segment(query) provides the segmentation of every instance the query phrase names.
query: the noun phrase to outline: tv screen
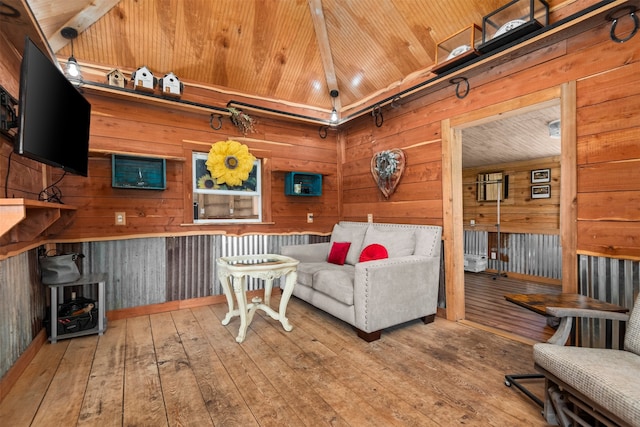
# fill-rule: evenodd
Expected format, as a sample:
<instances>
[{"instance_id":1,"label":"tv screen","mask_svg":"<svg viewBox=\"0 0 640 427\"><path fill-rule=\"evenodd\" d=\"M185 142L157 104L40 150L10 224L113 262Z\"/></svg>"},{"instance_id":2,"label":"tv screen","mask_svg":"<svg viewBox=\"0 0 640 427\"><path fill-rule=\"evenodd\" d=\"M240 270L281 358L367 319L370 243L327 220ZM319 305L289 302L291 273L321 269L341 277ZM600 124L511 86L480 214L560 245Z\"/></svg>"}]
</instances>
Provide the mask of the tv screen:
<instances>
[{"instance_id":1,"label":"tv screen","mask_svg":"<svg viewBox=\"0 0 640 427\"><path fill-rule=\"evenodd\" d=\"M31 40L27 37L22 60L18 108L19 124L17 142L14 147L14 151L24 156L78 175L88 176L88 149L91 105L78 91L59 69Z\"/></svg>"}]
</instances>

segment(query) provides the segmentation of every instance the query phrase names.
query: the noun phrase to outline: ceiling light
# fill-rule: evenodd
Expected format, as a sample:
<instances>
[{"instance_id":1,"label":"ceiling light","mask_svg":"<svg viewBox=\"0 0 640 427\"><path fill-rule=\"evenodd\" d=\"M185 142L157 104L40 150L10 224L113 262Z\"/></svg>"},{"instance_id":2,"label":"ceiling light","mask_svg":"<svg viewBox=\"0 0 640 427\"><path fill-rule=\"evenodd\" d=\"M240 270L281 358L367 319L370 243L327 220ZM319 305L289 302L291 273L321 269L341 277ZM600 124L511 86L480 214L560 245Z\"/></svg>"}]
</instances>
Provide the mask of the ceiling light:
<instances>
[{"instance_id":1,"label":"ceiling light","mask_svg":"<svg viewBox=\"0 0 640 427\"><path fill-rule=\"evenodd\" d=\"M329 94L330 94L332 102L332 109L330 117L330 122L334 124L338 122L338 114L335 105L335 99L339 94L338 90L333 89L335 90L331 90Z\"/></svg>"},{"instance_id":2,"label":"ceiling light","mask_svg":"<svg viewBox=\"0 0 640 427\"><path fill-rule=\"evenodd\" d=\"M79 64L78 63L74 56L74 47L73 40L78 37L78 33L76 29L71 27L64 27L61 31L61 35L65 38L71 41L71 55L67 61L65 69L65 74L68 78L78 80L82 78L81 76Z\"/></svg>"}]
</instances>

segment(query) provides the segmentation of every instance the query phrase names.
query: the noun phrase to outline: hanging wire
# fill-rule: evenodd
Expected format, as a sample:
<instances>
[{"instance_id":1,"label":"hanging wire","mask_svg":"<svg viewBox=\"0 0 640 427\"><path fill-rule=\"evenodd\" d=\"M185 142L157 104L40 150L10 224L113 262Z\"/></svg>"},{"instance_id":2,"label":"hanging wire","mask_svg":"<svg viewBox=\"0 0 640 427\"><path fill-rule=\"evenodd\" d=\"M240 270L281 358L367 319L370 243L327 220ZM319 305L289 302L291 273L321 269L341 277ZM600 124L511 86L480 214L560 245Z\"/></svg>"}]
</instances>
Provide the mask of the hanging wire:
<instances>
[{"instance_id":1,"label":"hanging wire","mask_svg":"<svg viewBox=\"0 0 640 427\"><path fill-rule=\"evenodd\" d=\"M62 199L62 194L61 190L56 185L65 177L67 172L65 171L61 177L58 180L41 191L38 198L41 201L52 202L56 203L63 204Z\"/></svg>"},{"instance_id":2,"label":"hanging wire","mask_svg":"<svg viewBox=\"0 0 640 427\"><path fill-rule=\"evenodd\" d=\"M637 32L640 26L640 21L635 13L637 9L633 6L626 6L618 9L612 12L607 16L607 20L612 21L610 32L610 36L611 40L617 43L623 43L631 39ZM633 21L634 26L629 35L623 38L619 38L616 34L616 30L619 19L625 17L627 13Z\"/></svg>"}]
</instances>

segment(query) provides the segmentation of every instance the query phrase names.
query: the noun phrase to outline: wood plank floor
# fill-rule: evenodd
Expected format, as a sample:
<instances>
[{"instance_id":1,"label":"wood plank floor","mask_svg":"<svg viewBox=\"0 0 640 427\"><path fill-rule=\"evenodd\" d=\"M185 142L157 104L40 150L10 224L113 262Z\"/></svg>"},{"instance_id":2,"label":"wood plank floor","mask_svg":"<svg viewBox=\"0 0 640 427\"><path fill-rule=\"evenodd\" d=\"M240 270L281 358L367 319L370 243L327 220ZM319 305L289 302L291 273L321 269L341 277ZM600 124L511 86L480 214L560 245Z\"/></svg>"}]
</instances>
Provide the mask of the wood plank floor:
<instances>
[{"instance_id":1,"label":"wood plank floor","mask_svg":"<svg viewBox=\"0 0 640 427\"><path fill-rule=\"evenodd\" d=\"M504 298L504 294L515 293L544 293L557 294L561 293L561 286L545 284L493 275L489 273L465 273L465 316L466 320L500 330L518 335L537 342L543 342L552 336L555 330L548 326L545 317L510 302Z\"/></svg>"},{"instance_id":2,"label":"wood plank floor","mask_svg":"<svg viewBox=\"0 0 640 427\"><path fill-rule=\"evenodd\" d=\"M45 344L9 394L0 404L0 424L8 426L143 426L181 425L258 426L447 426L461 424L479 426L544 426L540 409L518 391L504 385L504 373L532 371L532 347L482 330L438 318L430 325L415 321L384 331L380 340L368 344L357 337L351 327L293 297L287 311L294 330L286 333L278 323L258 311L243 344L235 343L239 319L235 319L226 327L221 325L227 305L212 305L110 322L103 337L89 336ZM541 396L542 384L534 391Z\"/></svg>"}]
</instances>

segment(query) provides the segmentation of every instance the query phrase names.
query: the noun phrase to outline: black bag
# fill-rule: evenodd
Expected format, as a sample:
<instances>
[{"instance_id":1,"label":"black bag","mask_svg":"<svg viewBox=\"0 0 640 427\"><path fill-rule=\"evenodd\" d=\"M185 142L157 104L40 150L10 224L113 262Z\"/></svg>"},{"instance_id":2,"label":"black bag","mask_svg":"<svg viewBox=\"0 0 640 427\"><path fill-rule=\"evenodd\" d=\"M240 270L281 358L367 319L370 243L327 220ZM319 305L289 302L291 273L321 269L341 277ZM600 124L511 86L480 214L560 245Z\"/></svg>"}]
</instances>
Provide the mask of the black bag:
<instances>
[{"instance_id":1,"label":"black bag","mask_svg":"<svg viewBox=\"0 0 640 427\"><path fill-rule=\"evenodd\" d=\"M53 255L46 254L38 259L40 266L43 284L57 284L73 282L78 280L81 276L75 259L84 257L84 254L70 253L71 254Z\"/></svg>"},{"instance_id":2,"label":"black bag","mask_svg":"<svg viewBox=\"0 0 640 427\"><path fill-rule=\"evenodd\" d=\"M98 309L95 300L80 297L73 300L59 305L58 311L57 328L57 334L58 336L70 333L91 329L96 327L98 323Z\"/></svg>"}]
</instances>

